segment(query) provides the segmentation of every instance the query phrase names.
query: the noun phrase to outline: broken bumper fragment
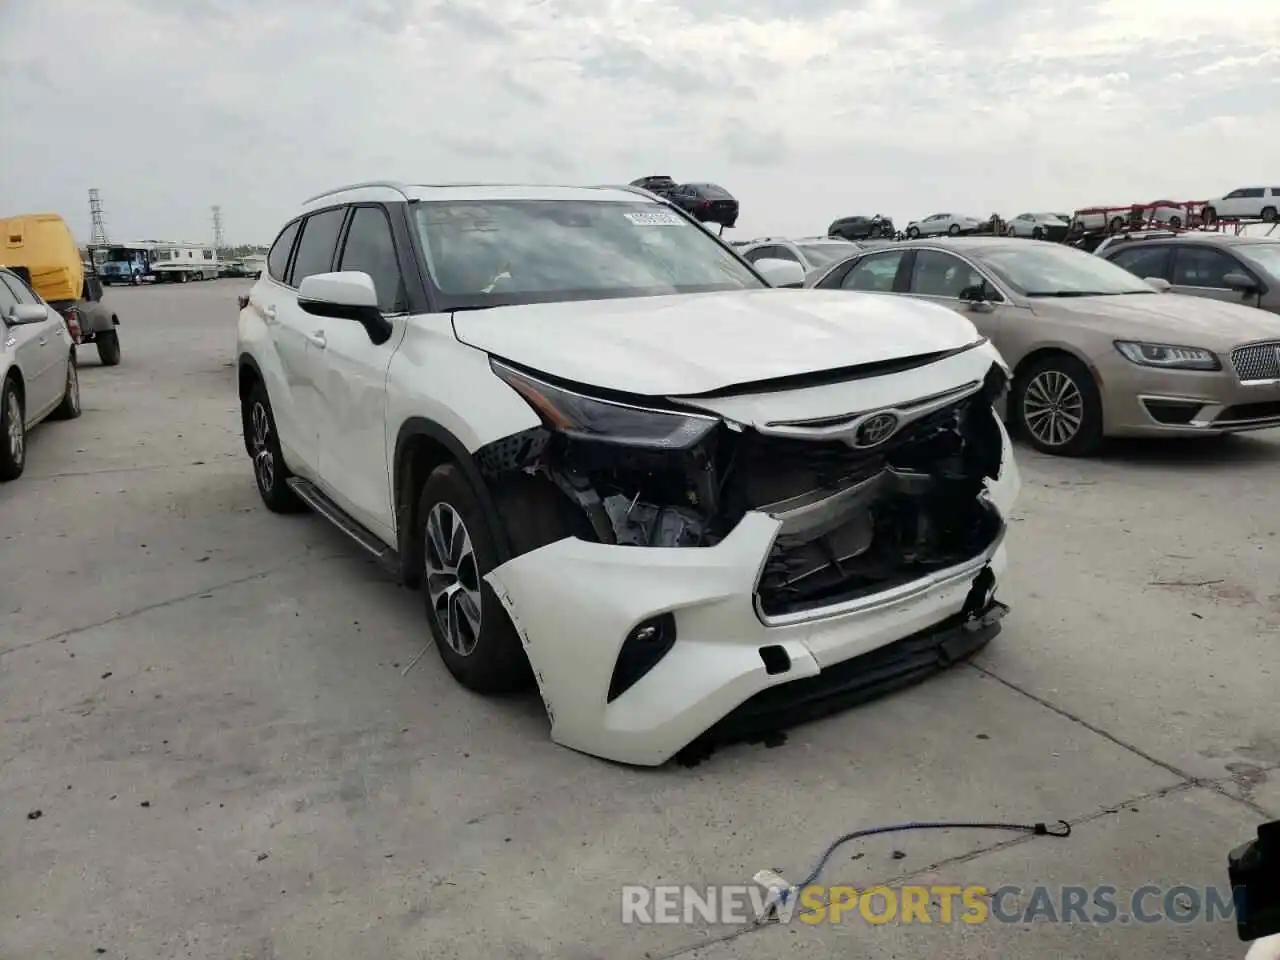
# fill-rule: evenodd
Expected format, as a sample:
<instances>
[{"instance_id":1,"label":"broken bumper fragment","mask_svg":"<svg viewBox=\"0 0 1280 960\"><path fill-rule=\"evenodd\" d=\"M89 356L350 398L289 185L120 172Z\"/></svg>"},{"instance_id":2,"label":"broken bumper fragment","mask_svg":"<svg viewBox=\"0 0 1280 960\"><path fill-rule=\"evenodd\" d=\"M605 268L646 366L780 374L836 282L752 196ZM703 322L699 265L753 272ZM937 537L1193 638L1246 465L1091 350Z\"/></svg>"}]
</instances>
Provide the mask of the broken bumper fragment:
<instances>
[{"instance_id":1,"label":"broken bumper fragment","mask_svg":"<svg viewBox=\"0 0 1280 960\"><path fill-rule=\"evenodd\" d=\"M992 519L989 542L965 560L880 590L820 605L799 605L770 615L760 600L770 559L777 556L784 520L759 510L749 511L719 543L700 547L634 547L568 537L516 557L493 570L487 578L515 625L531 661L557 743L599 757L639 765L659 765L687 748L761 732L769 725L810 716L918 678L941 664L967 655L995 634L1003 607L993 599L1005 570L1004 523L1021 485L1004 428L991 413L1002 445L998 475L986 481L979 498ZM881 660L862 659L881 650Z\"/></svg>"}]
</instances>

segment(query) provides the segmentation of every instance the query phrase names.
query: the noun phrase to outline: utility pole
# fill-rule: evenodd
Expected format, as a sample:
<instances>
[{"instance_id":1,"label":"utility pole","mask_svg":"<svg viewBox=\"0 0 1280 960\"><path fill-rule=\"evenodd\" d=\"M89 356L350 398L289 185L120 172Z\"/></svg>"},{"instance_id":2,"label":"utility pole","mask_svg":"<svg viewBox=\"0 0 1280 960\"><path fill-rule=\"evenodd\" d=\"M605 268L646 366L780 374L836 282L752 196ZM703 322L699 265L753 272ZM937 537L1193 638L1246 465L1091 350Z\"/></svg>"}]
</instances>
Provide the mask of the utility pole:
<instances>
[{"instance_id":1,"label":"utility pole","mask_svg":"<svg viewBox=\"0 0 1280 960\"><path fill-rule=\"evenodd\" d=\"M212 208L212 218L214 237L215 256L220 257L225 245L222 219L220 206L214 205Z\"/></svg>"},{"instance_id":2,"label":"utility pole","mask_svg":"<svg viewBox=\"0 0 1280 960\"><path fill-rule=\"evenodd\" d=\"M89 204L91 219L91 229L90 246L105 246L109 243L105 222L105 217L98 188L90 188L89 193Z\"/></svg>"}]
</instances>

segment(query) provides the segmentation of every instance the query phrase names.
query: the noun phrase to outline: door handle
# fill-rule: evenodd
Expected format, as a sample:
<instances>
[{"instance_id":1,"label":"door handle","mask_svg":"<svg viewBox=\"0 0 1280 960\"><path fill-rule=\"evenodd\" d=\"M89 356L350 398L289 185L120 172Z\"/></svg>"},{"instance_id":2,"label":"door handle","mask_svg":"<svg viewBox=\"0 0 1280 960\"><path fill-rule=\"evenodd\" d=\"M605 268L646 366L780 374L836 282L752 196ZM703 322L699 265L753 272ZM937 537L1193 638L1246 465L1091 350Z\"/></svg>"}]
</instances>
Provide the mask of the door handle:
<instances>
[{"instance_id":1,"label":"door handle","mask_svg":"<svg viewBox=\"0 0 1280 960\"><path fill-rule=\"evenodd\" d=\"M273 323L276 319L276 308L273 304L263 309L262 313L264 318L267 323Z\"/></svg>"},{"instance_id":2,"label":"door handle","mask_svg":"<svg viewBox=\"0 0 1280 960\"><path fill-rule=\"evenodd\" d=\"M327 345L327 340L323 330L318 330L306 336L309 343L320 349L324 349Z\"/></svg>"},{"instance_id":3,"label":"door handle","mask_svg":"<svg viewBox=\"0 0 1280 960\"><path fill-rule=\"evenodd\" d=\"M39 346L43 346L47 345L48 341L47 337L43 336L38 341Z\"/></svg>"}]
</instances>

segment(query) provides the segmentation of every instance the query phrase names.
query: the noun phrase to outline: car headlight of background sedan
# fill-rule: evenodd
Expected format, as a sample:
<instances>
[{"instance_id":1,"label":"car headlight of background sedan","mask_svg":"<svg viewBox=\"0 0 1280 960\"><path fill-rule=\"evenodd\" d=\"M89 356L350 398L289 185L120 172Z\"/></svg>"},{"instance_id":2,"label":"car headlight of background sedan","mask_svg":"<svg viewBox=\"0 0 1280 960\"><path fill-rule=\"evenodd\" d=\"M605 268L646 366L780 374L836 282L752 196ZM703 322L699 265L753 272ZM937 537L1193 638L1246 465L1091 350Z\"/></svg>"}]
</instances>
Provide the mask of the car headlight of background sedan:
<instances>
[{"instance_id":1,"label":"car headlight of background sedan","mask_svg":"<svg viewBox=\"0 0 1280 960\"><path fill-rule=\"evenodd\" d=\"M658 410L621 402L590 397L549 384L492 359L490 365L495 374L520 394L540 416L548 428L571 437L660 450L683 450L694 446L721 422L719 418L697 414Z\"/></svg>"},{"instance_id":2,"label":"car headlight of background sedan","mask_svg":"<svg viewBox=\"0 0 1280 960\"><path fill-rule=\"evenodd\" d=\"M1189 346L1129 341L1115 341L1115 346L1124 357L1135 364L1156 368L1198 370L1221 370L1221 364L1216 354L1207 349Z\"/></svg>"}]
</instances>

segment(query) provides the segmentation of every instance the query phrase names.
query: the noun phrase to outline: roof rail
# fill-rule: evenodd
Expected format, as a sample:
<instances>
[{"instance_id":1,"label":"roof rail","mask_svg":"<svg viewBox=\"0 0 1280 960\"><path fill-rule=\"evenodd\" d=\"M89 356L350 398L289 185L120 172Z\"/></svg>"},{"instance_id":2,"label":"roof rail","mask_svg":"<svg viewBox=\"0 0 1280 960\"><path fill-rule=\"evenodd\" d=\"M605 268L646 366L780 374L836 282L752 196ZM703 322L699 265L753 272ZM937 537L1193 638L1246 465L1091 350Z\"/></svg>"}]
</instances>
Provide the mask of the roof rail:
<instances>
[{"instance_id":1,"label":"roof rail","mask_svg":"<svg viewBox=\"0 0 1280 960\"><path fill-rule=\"evenodd\" d=\"M349 184L324 191L303 201L303 205L337 194L357 189L379 187L394 190L400 193L405 199L409 199L407 185L402 182L382 180L383 181L368 181Z\"/></svg>"}]
</instances>

